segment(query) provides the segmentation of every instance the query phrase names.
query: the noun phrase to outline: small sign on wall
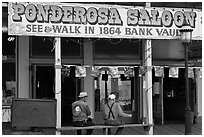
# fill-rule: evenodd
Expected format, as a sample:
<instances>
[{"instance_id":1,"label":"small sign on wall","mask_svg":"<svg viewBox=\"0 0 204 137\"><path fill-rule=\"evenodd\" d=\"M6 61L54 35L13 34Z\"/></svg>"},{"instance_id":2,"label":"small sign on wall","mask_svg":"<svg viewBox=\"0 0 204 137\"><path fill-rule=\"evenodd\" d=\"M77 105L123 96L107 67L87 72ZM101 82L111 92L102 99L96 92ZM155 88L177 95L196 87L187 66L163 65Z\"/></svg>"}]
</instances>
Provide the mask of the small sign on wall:
<instances>
[{"instance_id":1,"label":"small sign on wall","mask_svg":"<svg viewBox=\"0 0 204 137\"><path fill-rule=\"evenodd\" d=\"M159 94L159 82L154 82L153 87L153 94L156 95L154 94Z\"/></svg>"}]
</instances>

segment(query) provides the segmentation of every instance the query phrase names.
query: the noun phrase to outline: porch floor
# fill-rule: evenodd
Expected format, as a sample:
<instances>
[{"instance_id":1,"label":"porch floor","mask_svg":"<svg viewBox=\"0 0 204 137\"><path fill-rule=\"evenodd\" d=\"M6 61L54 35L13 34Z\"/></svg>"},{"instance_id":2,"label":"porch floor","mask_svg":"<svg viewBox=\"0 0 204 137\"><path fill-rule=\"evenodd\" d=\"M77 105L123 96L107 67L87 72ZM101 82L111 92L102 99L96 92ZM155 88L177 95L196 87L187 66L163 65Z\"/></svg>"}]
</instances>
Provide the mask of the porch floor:
<instances>
[{"instance_id":1,"label":"porch floor","mask_svg":"<svg viewBox=\"0 0 204 137\"><path fill-rule=\"evenodd\" d=\"M163 125L156 124L154 125L153 130L154 135L184 135L185 131L185 125L182 123L167 123ZM55 129L47 128L41 129L43 128L37 129L33 130L35 131L27 130L16 130L12 131L11 128L11 123L3 123L2 126L2 134L5 135L55 135ZM123 133L123 135L144 135L145 133L142 127L127 127L129 128L124 128ZM192 135L202 135L202 119L200 119L197 124L192 125L191 127L192 131ZM76 135L76 131L64 131L60 133L63 135ZM102 129L96 129L93 131L93 135L103 135L103 133ZM116 128L112 128L112 133L115 133Z\"/></svg>"}]
</instances>

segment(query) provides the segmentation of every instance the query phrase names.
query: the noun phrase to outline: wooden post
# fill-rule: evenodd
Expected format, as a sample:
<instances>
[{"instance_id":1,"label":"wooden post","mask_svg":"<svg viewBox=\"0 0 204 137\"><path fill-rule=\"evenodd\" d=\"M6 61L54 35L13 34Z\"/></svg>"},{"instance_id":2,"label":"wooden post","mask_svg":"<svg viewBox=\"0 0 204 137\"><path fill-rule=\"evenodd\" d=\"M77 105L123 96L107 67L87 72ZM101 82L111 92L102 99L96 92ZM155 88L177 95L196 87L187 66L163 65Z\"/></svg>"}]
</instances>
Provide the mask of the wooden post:
<instances>
[{"instance_id":1,"label":"wooden post","mask_svg":"<svg viewBox=\"0 0 204 137\"><path fill-rule=\"evenodd\" d=\"M146 122L147 124L151 124L152 125L153 123L153 115L152 98L152 49L151 40L149 39L147 40L145 40L145 44L144 47L145 45L144 54L144 61L143 63L145 72L144 77L145 82L144 84L145 88L145 92L144 97L147 107L147 117ZM149 126L150 127L146 128L148 130L144 130L150 135L153 135L153 126ZM150 2L146 2L146 7L151 7L151 3Z\"/></svg>"},{"instance_id":2,"label":"wooden post","mask_svg":"<svg viewBox=\"0 0 204 137\"><path fill-rule=\"evenodd\" d=\"M163 126L164 122L164 112L163 99L163 77L159 78L159 86L160 84L159 89L159 95L160 101L161 107L160 105L161 119L161 123Z\"/></svg>"},{"instance_id":3,"label":"wooden post","mask_svg":"<svg viewBox=\"0 0 204 137\"><path fill-rule=\"evenodd\" d=\"M95 114L94 110L95 102L94 83L94 80L92 76L91 77L93 62L93 44L92 40L86 38L85 37L83 46L84 52L84 65L89 67L86 67L86 77L84 77L84 91L88 93L88 97L87 104L88 104L91 111L91 118L94 118L94 112Z\"/></svg>"},{"instance_id":4,"label":"wooden post","mask_svg":"<svg viewBox=\"0 0 204 137\"><path fill-rule=\"evenodd\" d=\"M146 123L149 124L153 124L153 119L152 102L152 53L151 40L146 40L145 43L145 58L144 62L145 76L144 74L145 86L144 84L145 88L145 96L144 96L147 107L147 116ZM150 126L148 129L147 134L152 135L153 135L153 126Z\"/></svg>"},{"instance_id":5,"label":"wooden post","mask_svg":"<svg viewBox=\"0 0 204 137\"><path fill-rule=\"evenodd\" d=\"M55 48L55 97L57 101L57 106L56 110L57 108L56 112L57 116L55 117L57 118L56 121L56 128L61 128L61 67L62 69L61 62L61 38L55 38L54 40L55 44L54 42Z\"/></svg>"},{"instance_id":6,"label":"wooden post","mask_svg":"<svg viewBox=\"0 0 204 137\"><path fill-rule=\"evenodd\" d=\"M18 92L15 91L16 97L19 98L29 98L29 66L29 37L27 36L19 36L18 42L17 46L18 44L16 51L17 49L17 55L16 60L17 64L16 66L17 70L16 75L16 82L18 86L16 87L18 88L17 90ZM13 80L15 80L14 78Z\"/></svg>"}]
</instances>

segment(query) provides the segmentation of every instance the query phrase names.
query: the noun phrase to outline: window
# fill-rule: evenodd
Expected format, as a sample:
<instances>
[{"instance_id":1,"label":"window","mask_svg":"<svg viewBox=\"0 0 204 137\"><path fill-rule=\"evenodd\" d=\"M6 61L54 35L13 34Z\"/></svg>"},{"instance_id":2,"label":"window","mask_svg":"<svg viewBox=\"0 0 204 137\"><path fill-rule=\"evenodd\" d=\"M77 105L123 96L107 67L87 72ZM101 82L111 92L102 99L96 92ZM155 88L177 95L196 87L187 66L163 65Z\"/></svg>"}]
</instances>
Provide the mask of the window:
<instances>
[{"instance_id":1,"label":"window","mask_svg":"<svg viewBox=\"0 0 204 137\"><path fill-rule=\"evenodd\" d=\"M94 42L94 59L121 59L119 60L130 59L135 60L140 59L140 45L141 45L139 40L137 39L130 41L132 40L126 39L101 39Z\"/></svg>"},{"instance_id":2,"label":"window","mask_svg":"<svg viewBox=\"0 0 204 137\"><path fill-rule=\"evenodd\" d=\"M15 58L15 49L16 45L15 47L16 40L16 37L14 36L10 36L6 33L2 33L2 39L3 37L2 42L2 55L9 57Z\"/></svg>"},{"instance_id":3,"label":"window","mask_svg":"<svg viewBox=\"0 0 204 137\"><path fill-rule=\"evenodd\" d=\"M13 103L12 102L12 98L17 96L16 84L15 79L15 63L2 63L2 91L3 91L2 95L3 99L3 103L1 104L6 105Z\"/></svg>"},{"instance_id":4,"label":"window","mask_svg":"<svg viewBox=\"0 0 204 137\"><path fill-rule=\"evenodd\" d=\"M54 48L54 38L52 37L31 37L31 56L34 57L50 57L54 58L55 53ZM82 58L81 51L82 44L81 39L77 38L61 38L61 52L62 58L66 57L71 58Z\"/></svg>"},{"instance_id":5,"label":"window","mask_svg":"<svg viewBox=\"0 0 204 137\"><path fill-rule=\"evenodd\" d=\"M2 33L2 105L11 105L12 102L12 98L17 96L16 83L16 77L15 79L16 73L15 75L16 69L15 59L16 55L15 52L16 44L15 46L16 41L16 37L14 36L10 36L6 33Z\"/></svg>"}]
</instances>

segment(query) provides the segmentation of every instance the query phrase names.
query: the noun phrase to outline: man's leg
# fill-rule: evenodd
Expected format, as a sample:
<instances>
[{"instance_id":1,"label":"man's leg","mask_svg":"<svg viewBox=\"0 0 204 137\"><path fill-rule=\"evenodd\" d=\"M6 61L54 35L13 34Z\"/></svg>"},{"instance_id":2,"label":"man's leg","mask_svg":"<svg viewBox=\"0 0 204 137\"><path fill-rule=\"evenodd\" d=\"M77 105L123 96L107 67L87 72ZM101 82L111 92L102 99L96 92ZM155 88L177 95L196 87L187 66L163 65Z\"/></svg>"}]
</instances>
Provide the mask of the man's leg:
<instances>
[{"instance_id":1,"label":"man's leg","mask_svg":"<svg viewBox=\"0 0 204 137\"><path fill-rule=\"evenodd\" d=\"M86 130L87 134L87 135L91 135L93 133L93 129L88 129Z\"/></svg>"},{"instance_id":2,"label":"man's leg","mask_svg":"<svg viewBox=\"0 0 204 137\"><path fill-rule=\"evenodd\" d=\"M83 122L79 121L73 121L73 126L78 127L83 127L83 125L84 127Z\"/></svg>"},{"instance_id":3,"label":"man's leg","mask_svg":"<svg viewBox=\"0 0 204 137\"><path fill-rule=\"evenodd\" d=\"M73 121L73 126L79 127L83 127L83 123L79 121ZM77 130L77 135L82 135L82 130Z\"/></svg>"},{"instance_id":4,"label":"man's leg","mask_svg":"<svg viewBox=\"0 0 204 137\"><path fill-rule=\"evenodd\" d=\"M81 130L77 130L77 135L82 135L82 131Z\"/></svg>"},{"instance_id":5,"label":"man's leg","mask_svg":"<svg viewBox=\"0 0 204 137\"><path fill-rule=\"evenodd\" d=\"M103 135L111 135L111 129L109 127L107 130L108 130L106 134L106 132L106 128L103 128Z\"/></svg>"},{"instance_id":6,"label":"man's leg","mask_svg":"<svg viewBox=\"0 0 204 137\"><path fill-rule=\"evenodd\" d=\"M124 127L119 127L116 132L115 135L121 135Z\"/></svg>"},{"instance_id":7,"label":"man's leg","mask_svg":"<svg viewBox=\"0 0 204 137\"><path fill-rule=\"evenodd\" d=\"M112 129L108 128L108 135L111 135L111 130Z\"/></svg>"}]
</instances>

